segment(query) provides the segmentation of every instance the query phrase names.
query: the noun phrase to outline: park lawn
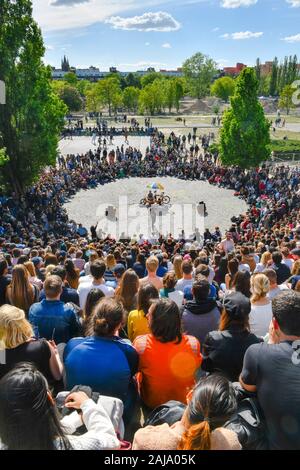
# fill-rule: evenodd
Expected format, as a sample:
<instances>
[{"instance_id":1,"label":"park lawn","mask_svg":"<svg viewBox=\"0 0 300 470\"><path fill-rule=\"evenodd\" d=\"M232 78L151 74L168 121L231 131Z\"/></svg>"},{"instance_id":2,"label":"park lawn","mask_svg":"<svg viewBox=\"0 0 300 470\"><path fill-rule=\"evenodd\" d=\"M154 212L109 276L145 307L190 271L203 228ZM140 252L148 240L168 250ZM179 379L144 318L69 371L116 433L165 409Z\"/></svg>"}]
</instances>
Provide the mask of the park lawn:
<instances>
[{"instance_id":1,"label":"park lawn","mask_svg":"<svg viewBox=\"0 0 300 470\"><path fill-rule=\"evenodd\" d=\"M282 140L286 135L288 138L288 140L296 140L300 141L300 132L296 132L288 131L284 129L282 130L277 128L275 134L271 129L271 136L272 140Z\"/></svg>"}]
</instances>

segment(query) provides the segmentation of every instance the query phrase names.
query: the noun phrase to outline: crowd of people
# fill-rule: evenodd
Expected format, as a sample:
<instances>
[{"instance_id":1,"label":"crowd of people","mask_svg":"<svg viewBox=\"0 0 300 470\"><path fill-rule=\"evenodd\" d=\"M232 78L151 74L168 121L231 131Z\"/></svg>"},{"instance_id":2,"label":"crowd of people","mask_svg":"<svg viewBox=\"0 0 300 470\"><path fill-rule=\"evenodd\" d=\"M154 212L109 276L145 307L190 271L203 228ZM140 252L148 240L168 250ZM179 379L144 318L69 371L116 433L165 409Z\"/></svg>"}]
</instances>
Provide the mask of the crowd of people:
<instances>
[{"instance_id":1,"label":"crowd of people","mask_svg":"<svg viewBox=\"0 0 300 470\"><path fill-rule=\"evenodd\" d=\"M167 138L161 133L155 133L144 157L134 147L121 148L113 162L102 148L80 155L61 156L56 167L46 169L38 181L23 196L0 194L0 449L119 449L127 445L135 450L238 450L248 448L235 426L240 407L256 399L264 431L259 446L269 449L300 449L300 355L298 349L300 342L300 169L287 167L261 168L247 171L237 168L224 168L200 143L198 153L173 133ZM88 188L121 178L140 175L147 176L169 175L187 179L203 179L221 187L233 189L236 196L245 199L250 209L234 219L224 235L218 227L206 229L201 242L167 234L150 241L141 236L138 240L118 241L110 237L99 239L96 234L70 220L62 207L64 202L82 188ZM145 422L136 419L142 407Z\"/></svg>"}]
</instances>

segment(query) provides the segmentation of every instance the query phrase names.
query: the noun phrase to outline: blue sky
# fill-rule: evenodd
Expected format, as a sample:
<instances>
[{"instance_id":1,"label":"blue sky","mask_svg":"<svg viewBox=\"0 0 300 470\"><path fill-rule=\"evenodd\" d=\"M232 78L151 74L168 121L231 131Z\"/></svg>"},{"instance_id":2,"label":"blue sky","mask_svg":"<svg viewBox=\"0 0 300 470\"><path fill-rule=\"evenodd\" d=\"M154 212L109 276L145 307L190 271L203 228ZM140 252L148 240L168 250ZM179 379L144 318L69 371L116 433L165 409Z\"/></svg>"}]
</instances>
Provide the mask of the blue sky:
<instances>
[{"instance_id":1,"label":"blue sky","mask_svg":"<svg viewBox=\"0 0 300 470\"><path fill-rule=\"evenodd\" d=\"M252 65L258 56L264 61L271 60L276 54L279 58L296 53L300 58L300 0L117 0L33 0L34 15L42 29L47 49L45 61L54 66L60 66L61 57L65 54L69 57L71 64L78 67L98 66L102 70L106 70L111 66L117 66L119 70L140 70L152 65L156 68L177 68L188 57L198 51L208 54L222 66L233 66L237 61Z\"/></svg>"}]
</instances>

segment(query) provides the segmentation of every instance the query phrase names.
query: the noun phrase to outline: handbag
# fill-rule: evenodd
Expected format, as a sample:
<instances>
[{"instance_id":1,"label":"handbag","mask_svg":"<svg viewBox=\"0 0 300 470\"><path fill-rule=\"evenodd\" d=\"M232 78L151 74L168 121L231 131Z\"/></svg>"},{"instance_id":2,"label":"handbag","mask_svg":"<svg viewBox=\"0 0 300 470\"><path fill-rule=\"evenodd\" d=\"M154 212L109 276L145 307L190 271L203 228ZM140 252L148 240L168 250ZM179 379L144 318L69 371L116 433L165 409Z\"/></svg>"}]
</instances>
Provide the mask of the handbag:
<instances>
[{"instance_id":1,"label":"handbag","mask_svg":"<svg viewBox=\"0 0 300 470\"><path fill-rule=\"evenodd\" d=\"M243 450L267 450L268 448L266 433L266 426L263 414L257 399L258 398L253 397L249 398L245 398L240 401L235 415L224 425L224 427L233 431L237 434L239 441L242 446Z\"/></svg>"},{"instance_id":2,"label":"handbag","mask_svg":"<svg viewBox=\"0 0 300 470\"><path fill-rule=\"evenodd\" d=\"M150 425L155 426L166 423L170 426L179 421L180 421L183 415L186 408L186 405L178 401L171 400L166 403L159 406L152 411L149 415L145 421L144 427Z\"/></svg>"}]
</instances>

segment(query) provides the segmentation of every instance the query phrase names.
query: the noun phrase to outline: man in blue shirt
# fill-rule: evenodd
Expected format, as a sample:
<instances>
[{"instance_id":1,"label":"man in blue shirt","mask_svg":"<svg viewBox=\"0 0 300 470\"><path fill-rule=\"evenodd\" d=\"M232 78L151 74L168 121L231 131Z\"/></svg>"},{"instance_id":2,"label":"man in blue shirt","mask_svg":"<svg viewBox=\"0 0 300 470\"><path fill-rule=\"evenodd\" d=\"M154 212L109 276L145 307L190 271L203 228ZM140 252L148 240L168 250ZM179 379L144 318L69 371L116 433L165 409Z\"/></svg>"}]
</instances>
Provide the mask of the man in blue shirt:
<instances>
[{"instance_id":1,"label":"man in blue shirt","mask_svg":"<svg viewBox=\"0 0 300 470\"><path fill-rule=\"evenodd\" d=\"M72 307L63 303L60 299L62 291L62 281L59 276L51 275L45 280L44 287L46 298L40 302L32 305L29 311L29 320L39 337L42 337L48 340L54 339L55 344L66 343L72 338L80 335L81 329L79 319Z\"/></svg>"}]
</instances>

